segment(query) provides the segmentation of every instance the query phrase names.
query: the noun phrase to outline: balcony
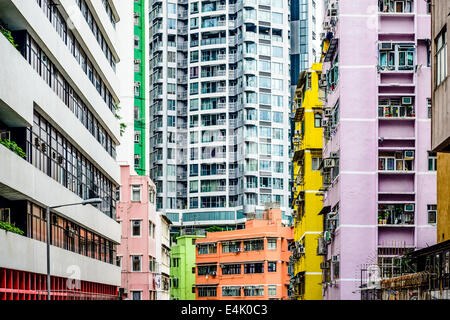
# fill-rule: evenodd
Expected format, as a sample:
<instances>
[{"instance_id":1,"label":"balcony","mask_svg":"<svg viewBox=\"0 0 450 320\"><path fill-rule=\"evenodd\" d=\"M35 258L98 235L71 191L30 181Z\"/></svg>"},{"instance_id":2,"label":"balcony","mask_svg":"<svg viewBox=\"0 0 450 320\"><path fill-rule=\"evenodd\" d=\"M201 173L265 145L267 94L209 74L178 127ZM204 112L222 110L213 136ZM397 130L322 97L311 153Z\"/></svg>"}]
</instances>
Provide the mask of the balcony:
<instances>
[{"instance_id":1,"label":"balcony","mask_svg":"<svg viewBox=\"0 0 450 320\"><path fill-rule=\"evenodd\" d=\"M415 204L379 204L378 213L378 225L384 227L414 227L414 213Z\"/></svg>"}]
</instances>

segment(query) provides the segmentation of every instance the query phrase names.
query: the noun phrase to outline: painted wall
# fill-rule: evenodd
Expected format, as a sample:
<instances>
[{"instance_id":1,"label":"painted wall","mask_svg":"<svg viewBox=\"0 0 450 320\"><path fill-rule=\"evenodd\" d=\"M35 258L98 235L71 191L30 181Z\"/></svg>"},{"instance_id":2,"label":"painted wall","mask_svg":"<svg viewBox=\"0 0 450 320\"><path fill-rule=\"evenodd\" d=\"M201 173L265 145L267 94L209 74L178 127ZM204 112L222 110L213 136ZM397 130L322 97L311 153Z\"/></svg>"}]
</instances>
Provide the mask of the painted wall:
<instances>
[{"instance_id":1,"label":"painted wall","mask_svg":"<svg viewBox=\"0 0 450 320\"><path fill-rule=\"evenodd\" d=\"M197 271L199 265L210 264L217 265L217 275L201 276L196 273L196 300L244 300L249 299L253 300L282 299L287 299L287 285L289 282L288 267L288 263L291 253L288 249L288 240L293 240L293 229L290 227L283 227L281 223L281 210L272 208L269 212L273 219L261 220L250 220L246 221L246 228L239 230L207 233L206 238L197 240L196 244L199 245L206 243L217 243L217 253L205 254L199 254L197 249L196 256ZM258 238L264 238L264 250L254 251L243 251L243 245L241 244L241 253L222 253L221 241L241 241L247 239L255 239ZM251 286L254 285L264 285L264 295L246 297L241 289L241 296L236 296L230 297L222 295L222 286ZM245 274L243 263L260 261L264 263L264 273ZM198 292L198 285L217 285L217 296L213 297L199 297ZM241 273L233 275L222 275L220 264L242 264ZM268 250L267 242L267 238L277 238L277 245L276 250ZM267 272L268 268L268 261L277 261L276 272ZM276 295L268 296L268 285L277 285Z\"/></svg>"},{"instance_id":2,"label":"painted wall","mask_svg":"<svg viewBox=\"0 0 450 320\"><path fill-rule=\"evenodd\" d=\"M157 291L157 272L151 272L149 269L149 256L156 258L159 264L158 251L160 247L157 234L150 236L149 225L149 221L159 227L160 223L159 217L155 210L154 197L155 187L152 181L146 176L130 175L130 168L126 165L121 165L121 181L120 200L117 207L117 220L121 222L122 232L121 244L117 250L117 256L121 256L122 272L122 278L121 287L128 290L128 297L132 298L132 291L141 291L141 300L149 300L149 291ZM141 272L132 272L132 255L141 255ZM140 236L132 236L132 222L135 220L141 220L141 229ZM132 201L132 185L140 186L141 190L141 196L140 201Z\"/></svg>"}]
</instances>

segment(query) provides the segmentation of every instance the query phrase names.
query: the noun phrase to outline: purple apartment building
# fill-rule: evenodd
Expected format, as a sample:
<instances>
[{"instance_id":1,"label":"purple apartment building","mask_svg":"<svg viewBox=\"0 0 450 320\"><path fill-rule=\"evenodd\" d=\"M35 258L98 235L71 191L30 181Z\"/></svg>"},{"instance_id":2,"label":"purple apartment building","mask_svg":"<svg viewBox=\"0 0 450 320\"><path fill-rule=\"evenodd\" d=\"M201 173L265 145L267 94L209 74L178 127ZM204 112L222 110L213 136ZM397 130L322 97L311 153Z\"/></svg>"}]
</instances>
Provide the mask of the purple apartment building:
<instances>
[{"instance_id":1,"label":"purple apartment building","mask_svg":"<svg viewBox=\"0 0 450 320\"><path fill-rule=\"evenodd\" d=\"M324 209L320 212L324 217L324 242L326 247L323 266L323 299L361 299L361 270L369 266L377 266L377 277L382 278L394 276L403 268L397 257L409 250L423 248L436 243L436 155L431 152L431 104L430 8L426 0L325 0L325 9L323 43L323 58L324 66L321 87L324 91L324 143L322 169L324 181Z\"/></svg>"}]
</instances>

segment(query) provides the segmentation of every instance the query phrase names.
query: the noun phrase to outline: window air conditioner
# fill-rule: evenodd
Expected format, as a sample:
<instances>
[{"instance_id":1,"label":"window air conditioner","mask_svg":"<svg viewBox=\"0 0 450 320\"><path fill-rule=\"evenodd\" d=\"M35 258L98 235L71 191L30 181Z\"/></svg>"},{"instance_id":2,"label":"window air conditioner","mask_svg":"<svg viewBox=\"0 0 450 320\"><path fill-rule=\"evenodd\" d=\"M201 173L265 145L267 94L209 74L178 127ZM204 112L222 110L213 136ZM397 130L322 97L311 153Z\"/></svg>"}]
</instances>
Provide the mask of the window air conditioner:
<instances>
[{"instance_id":1,"label":"window air conditioner","mask_svg":"<svg viewBox=\"0 0 450 320\"><path fill-rule=\"evenodd\" d=\"M330 28L330 23L328 21L324 21L326 22L323 22L323 29L325 30L329 30Z\"/></svg>"},{"instance_id":2,"label":"window air conditioner","mask_svg":"<svg viewBox=\"0 0 450 320\"><path fill-rule=\"evenodd\" d=\"M322 127L326 127L330 126L330 121L328 120L322 119Z\"/></svg>"},{"instance_id":3,"label":"window air conditioner","mask_svg":"<svg viewBox=\"0 0 450 320\"><path fill-rule=\"evenodd\" d=\"M298 250L299 254L304 254L305 252L305 248L306 247L302 246L301 247L300 246Z\"/></svg>"},{"instance_id":4,"label":"window air conditioner","mask_svg":"<svg viewBox=\"0 0 450 320\"><path fill-rule=\"evenodd\" d=\"M335 166L335 160L333 159L324 159L324 168L331 168Z\"/></svg>"},{"instance_id":5,"label":"window air conditioner","mask_svg":"<svg viewBox=\"0 0 450 320\"><path fill-rule=\"evenodd\" d=\"M335 159L339 158L339 153L337 152L330 152L330 156L329 157L333 159Z\"/></svg>"},{"instance_id":6,"label":"window air conditioner","mask_svg":"<svg viewBox=\"0 0 450 320\"><path fill-rule=\"evenodd\" d=\"M327 117L331 117L332 115L332 110L331 108L328 108L324 109L324 116Z\"/></svg>"},{"instance_id":7,"label":"window air conditioner","mask_svg":"<svg viewBox=\"0 0 450 320\"><path fill-rule=\"evenodd\" d=\"M332 256L332 262L339 262L339 255L334 255L336 256Z\"/></svg>"},{"instance_id":8,"label":"window air conditioner","mask_svg":"<svg viewBox=\"0 0 450 320\"><path fill-rule=\"evenodd\" d=\"M405 151L404 154L404 160L410 160L414 159L414 156L415 152L411 150L407 150L409 151Z\"/></svg>"},{"instance_id":9,"label":"window air conditioner","mask_svg":"<svg viewBox=\"0 0 450 320\"><path fill-rule=\"evenodd\" d=\"M402 97L402 105L411 105L412 103L412 97Z\"/></svg>"},{"instance_id":10,"label":"window air conditioner","mask_svg":"<svg viewBox=\"0 0 450 320\"><path fill-rule=\"evenodd\" d=\"M392 43L388 42L383 42L385 43L379 43L379 50L392 50L393 48Z\"/></svg>"}]
</instances>

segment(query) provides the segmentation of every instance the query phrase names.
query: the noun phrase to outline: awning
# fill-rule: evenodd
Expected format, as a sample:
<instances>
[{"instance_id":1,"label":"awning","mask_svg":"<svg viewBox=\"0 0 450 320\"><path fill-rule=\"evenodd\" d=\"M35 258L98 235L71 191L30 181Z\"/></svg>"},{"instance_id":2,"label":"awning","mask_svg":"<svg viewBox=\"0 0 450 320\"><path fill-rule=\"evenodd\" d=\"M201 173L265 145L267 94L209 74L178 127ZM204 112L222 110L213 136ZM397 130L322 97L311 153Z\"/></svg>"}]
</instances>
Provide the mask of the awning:
<instances>
[{"instance_id":1,"label":"awning","mask_svg":"<svg viewBox=\"0 0 450 320\"><path fill-rule=\"evenodd\" d=\"M319 215L323 215L328 214L331 210L331 206L326 206L324 207L323 207L321 211L317 214Z\"/></svg>"}]
</instances>

